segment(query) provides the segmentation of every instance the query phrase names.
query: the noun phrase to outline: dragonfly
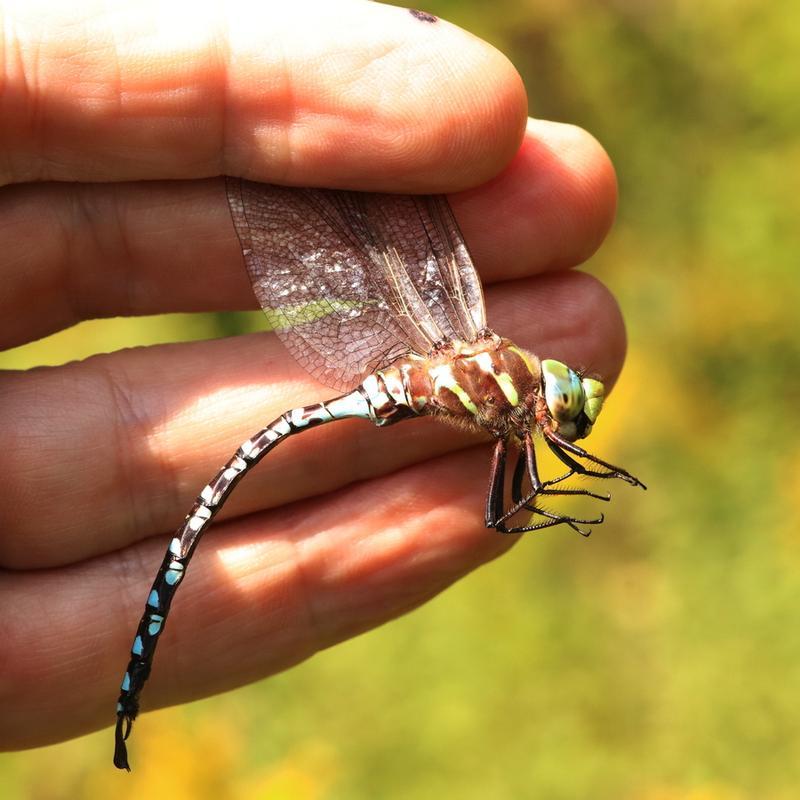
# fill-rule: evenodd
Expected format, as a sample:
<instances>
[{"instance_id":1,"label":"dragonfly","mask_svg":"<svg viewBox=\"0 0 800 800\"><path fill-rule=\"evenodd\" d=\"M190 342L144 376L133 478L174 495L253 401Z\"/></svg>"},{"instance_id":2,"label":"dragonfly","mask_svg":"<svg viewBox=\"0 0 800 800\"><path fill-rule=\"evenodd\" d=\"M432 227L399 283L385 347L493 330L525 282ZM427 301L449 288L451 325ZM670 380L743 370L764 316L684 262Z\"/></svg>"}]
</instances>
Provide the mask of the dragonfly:
<instances>
[{"instance_id":1,"label":"dragonfly","mask_svg":"<svg viewBox=\"0 0 800 800\"><path fill-rule=\"evenodd\" d=\"M238 482L276 446L295 434L341 419L358 417L382 428L407 419L431 416L489 434L494 439L484 516L486 527L502 533L519 534L563 525L585 536L604 518L584 519L551 511L542 504L549 498L580 495L607 502L611 496L564 485L573 475L619 480L646 489L638 477L592 454L576 443L589 435L604 403L604 383L551 358L541 359L493 332L487 324L481 283L452 210L444 196L411 196L267 185L228 176L224 181L231 216L254 292L272 327L291 354L312 376L341 394L329 400L289 410L248 438L203 489L170 542L147 599L118 697L114 765L130 771L126 744L173 598L199 541ZM544 481L537 465L534 437L541 438L566 471ZM505 472L510 453L516 460L510 483Z\"/></svg>"}]
</instances>

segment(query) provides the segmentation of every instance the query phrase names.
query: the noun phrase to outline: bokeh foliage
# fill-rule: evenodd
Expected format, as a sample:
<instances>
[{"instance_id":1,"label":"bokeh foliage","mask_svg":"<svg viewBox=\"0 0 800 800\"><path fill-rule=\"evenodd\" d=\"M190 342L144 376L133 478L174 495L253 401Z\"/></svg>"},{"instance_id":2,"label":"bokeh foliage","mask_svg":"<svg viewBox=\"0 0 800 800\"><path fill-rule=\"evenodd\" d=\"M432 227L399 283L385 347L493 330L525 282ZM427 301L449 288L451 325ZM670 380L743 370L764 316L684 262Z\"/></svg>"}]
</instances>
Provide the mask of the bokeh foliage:
<instances>
[{"instance_id":1,"label":"bokeh foliage","mask_svg":"<svg viewBox=\"0 0 800 800\"><path fill-rule=\"evenodd\" d=\"M127 778L110 768L110 731L52 748L2 758L0 776L12 797L360 798L622 798L626 800L781 800L796 797L800 783L800 634L795 626L800 599L800 539L798 535L800 367L798 255L800 251L800 69L800 6L791 2L654 0L429 2L426 8L478 33L509 55L527 82L532 115L577 123L593 132L611 153L618 170L622 199L615 232L587 267L611 286L622 304L631 336L628 365L596 432L596 447L641 474L652 488L646 495L618 488L612 518L588 543L566 535L535 536L414 614L317 657L286 674L222 697L150 715L137 741L137 771ZM114 345L226 333L236 319L171 317L164 320L102 322L1 358L2 367L62 360L82 353L97 338Z\"/></svg>"}]
</instances>

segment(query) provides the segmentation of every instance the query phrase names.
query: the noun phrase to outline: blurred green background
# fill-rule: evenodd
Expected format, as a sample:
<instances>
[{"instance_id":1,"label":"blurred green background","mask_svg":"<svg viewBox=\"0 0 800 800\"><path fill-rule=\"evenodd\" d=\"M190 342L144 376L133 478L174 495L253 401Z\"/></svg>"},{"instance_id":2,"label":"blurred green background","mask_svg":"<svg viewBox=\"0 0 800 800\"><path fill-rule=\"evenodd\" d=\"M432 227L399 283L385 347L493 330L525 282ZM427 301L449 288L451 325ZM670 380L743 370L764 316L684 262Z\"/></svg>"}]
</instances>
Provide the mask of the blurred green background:
<instances>
[{"instance_id":1,"label":"blurred green background","mask_svg":"<svg viewBox=\"0 0 800 800\"><path fill-rule=\"evenodd\" d=\"M798 281L800 236L800 6L795 2L524 1L430 2L424 7L489 40L511 58L527 82L532 115L575 123L593 132L608 149L618 170L622 198L616 228L589 266L619 297L630 331L628 366L593 437L596 449L645 478L649 493L616 490L613 515L588 543L566 535L537 536L399 622L326 652L290 672L222 697L148 715L136 741L136 771L122 776L110 764L111 730L52 748L0 757L3 797L226 798L621 798L625 800L774 800L800 797L800 540L796 499L800 491ZM111 349L132 344L221 335L250 324L249 318L213 316L91 322L0 358L4 368L85 356L96 339Z\"/></svg>"}]
</instances>

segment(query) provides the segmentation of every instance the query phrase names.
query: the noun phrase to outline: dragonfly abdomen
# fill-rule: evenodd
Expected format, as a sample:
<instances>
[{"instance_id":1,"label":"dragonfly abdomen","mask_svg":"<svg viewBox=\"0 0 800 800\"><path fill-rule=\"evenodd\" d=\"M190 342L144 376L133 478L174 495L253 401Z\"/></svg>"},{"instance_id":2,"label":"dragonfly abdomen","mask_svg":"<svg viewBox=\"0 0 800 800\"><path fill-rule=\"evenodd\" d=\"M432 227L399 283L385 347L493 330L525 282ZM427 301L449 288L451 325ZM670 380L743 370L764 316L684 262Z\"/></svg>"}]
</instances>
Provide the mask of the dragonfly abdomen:
<instances>
[{"instance_id":1,"label":"dragonfly abdomen","mask_svg":"<svg viewBox=\"0 0 800 800\"><path fill-rule=\"evenodd\" d=\"M153 657L175 593L181 582L199 540L237 483L271 450L286 438L310 428L340 419L357 418L369 420L380 427L417 414L409 405L398 371L394 370L388 377L378 373L371 375L354 391L327 401L296 408L286 412L240 445L236 452L202 490L168 547L150 592L130 653L130 660L121 685L117 706L116 744L114 762L118 768L129 769L125 742L139 710L139 695L150 674Z\"/></svg>"}]
</instances>

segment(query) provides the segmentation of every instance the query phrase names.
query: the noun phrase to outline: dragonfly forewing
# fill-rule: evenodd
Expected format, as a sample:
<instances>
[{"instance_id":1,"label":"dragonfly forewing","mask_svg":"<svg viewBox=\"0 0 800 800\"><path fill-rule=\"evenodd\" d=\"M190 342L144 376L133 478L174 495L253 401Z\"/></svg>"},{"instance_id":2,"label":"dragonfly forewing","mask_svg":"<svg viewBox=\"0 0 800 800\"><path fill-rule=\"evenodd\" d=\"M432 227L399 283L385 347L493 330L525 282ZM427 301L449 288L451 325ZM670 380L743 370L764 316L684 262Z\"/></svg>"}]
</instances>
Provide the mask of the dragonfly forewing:
<instances>
[{"instance_id":1,"label":"dragonfly forewing","mask_svg":"<svg viewBox=\"0 0 800 800\"><path fill-rule=\"evenodd\" d=\"M385 195L317 189L281 187L227 177L226 188L231 211L255 294L276 331L296 360L316 378L339 391L349 389L365 375L409 352L424 354L437 344L457 339L472 342L485 326L485 313L480 282L458 226L444 198Z\"/></svg>"}]
</instances>

